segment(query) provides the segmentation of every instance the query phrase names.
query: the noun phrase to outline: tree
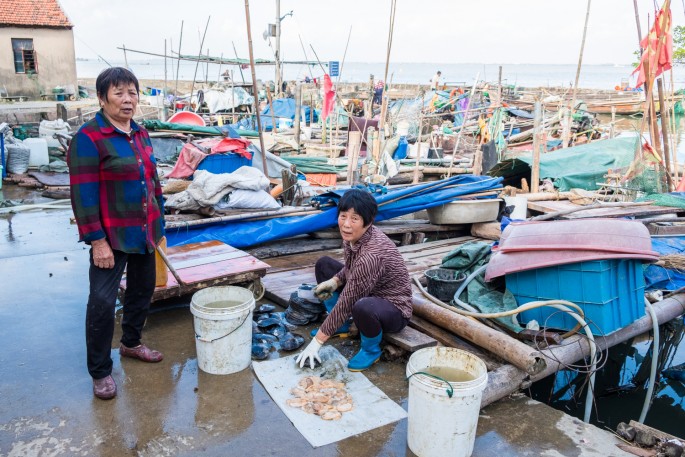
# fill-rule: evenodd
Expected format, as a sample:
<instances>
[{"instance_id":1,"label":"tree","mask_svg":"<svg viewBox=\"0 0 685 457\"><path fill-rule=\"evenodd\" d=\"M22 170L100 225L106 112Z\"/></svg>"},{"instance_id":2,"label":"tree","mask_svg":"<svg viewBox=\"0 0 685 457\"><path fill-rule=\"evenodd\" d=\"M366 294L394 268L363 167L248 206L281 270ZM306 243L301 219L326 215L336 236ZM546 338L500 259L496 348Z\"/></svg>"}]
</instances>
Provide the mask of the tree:
<instances>
[{"instance_id":1,"label":"tree","mask_svg":"<svg viewBox=\"0 0 685 457\"><path fill-rule=\"evenodd\" d=\"M676 26L673 30L673 64L685 64L685 26Z\"/></svg>"}]
</instances>

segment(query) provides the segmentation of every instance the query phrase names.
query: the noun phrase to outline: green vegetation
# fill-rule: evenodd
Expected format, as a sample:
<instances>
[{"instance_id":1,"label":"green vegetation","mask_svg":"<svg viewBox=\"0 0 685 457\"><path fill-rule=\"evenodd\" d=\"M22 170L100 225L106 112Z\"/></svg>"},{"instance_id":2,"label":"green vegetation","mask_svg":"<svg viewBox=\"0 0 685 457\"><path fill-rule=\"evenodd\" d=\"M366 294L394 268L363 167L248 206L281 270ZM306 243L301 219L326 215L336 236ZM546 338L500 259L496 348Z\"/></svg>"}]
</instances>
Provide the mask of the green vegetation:
<instances>
[{"instance_id":1,"label":"green vegetation","mask_svg":"<svg viewBox=\"0 0 685 457\"><path fill-rule=\"evenodd\" d=\"M676 26L673 30L673 64L685 64L685 26Z\"/></svg>"}]
</instances>

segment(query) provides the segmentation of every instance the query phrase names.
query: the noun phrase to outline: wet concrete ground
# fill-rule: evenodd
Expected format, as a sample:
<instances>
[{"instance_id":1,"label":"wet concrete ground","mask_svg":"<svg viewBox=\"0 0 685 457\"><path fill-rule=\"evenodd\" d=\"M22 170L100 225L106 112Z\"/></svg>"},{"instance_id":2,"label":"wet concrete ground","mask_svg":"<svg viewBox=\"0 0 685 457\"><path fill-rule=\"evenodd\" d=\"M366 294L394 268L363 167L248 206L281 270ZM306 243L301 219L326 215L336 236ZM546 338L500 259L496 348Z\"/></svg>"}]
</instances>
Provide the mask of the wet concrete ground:
<instances>
[{"instance_id":1,"label":"wet concrete ground","mask_svg":"<svg viewBox=\"0 0 685 457\"><path fill-rule=\"evenodd\" d=\"M0 456L163 456L182 455L233 456L414 456L406 446L407 424L405 420L314 450L270 398L250 369L228 376L208 375L197 368L191 313L182 301L175 307L158 308L149 316L143 341L166 354L163 362L151 365L131 359L122 359L113 348L114 376L120 390L116 399L104 402L93 397L91 380L86 370L84 325L88 283L88 251L77 240L76 226L69 224L70 210L52 210L0 216L0 420ZM607 432L581 422L538 402L520 396L495 403L481 411L473 456L627 456L614 445L619 441ZM382 362L364 374L388 396L407 409L407 386L403 362ZM24 191L4 187L0 200L25 197ZM120 331L117 327L112 347L117 348ZM351 347L341 348L345 355Z\"/></svg>"}]
</instances>

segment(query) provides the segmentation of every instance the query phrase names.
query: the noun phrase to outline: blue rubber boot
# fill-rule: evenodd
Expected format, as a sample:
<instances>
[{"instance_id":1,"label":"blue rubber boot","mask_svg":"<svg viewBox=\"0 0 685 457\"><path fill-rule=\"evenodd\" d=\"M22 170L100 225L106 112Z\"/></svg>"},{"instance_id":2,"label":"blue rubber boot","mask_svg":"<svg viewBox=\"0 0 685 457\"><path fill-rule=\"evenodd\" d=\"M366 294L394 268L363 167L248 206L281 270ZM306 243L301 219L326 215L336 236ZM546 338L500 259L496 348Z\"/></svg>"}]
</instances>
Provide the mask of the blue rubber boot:
<instances>
[{"instance_id":1,"label":"blue rubber boot","mask_svg":"<svg viewBox=\"0 0 685 457\"><path fill-rule=\"evenodd\" d=\"M361 350L348 362L348 369L351 371L362 371L367 369L380 359L381 353L380 343L382 339L382 330L376 337L370 338L360 333L361 337Z\"/></svg>"},{"instance_id":2,"label":"blue rubber boot","mask_svg":"<svg viewBox=\"0 0 685 457\"><path fill-rule=\"evenodd\" d=\"M331 297L323 301L324 306L329 314L337 303L340 294L336 290L331 296ZM341 325L332 336L335 337L347 338L349 335L350 321L348 318L348 321ZM310 336L313 337L315 336L319 329L320 328L315 328L310 332Z\"/></svg>"}]
</instances>

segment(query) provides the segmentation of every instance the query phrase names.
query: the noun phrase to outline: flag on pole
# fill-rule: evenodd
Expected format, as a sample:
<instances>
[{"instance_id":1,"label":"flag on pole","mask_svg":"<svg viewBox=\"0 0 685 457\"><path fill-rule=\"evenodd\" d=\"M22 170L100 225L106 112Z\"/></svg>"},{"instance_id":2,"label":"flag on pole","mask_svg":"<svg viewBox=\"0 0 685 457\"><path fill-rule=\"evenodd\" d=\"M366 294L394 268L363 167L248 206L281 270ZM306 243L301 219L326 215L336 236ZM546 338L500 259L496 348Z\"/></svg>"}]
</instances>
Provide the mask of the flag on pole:
<instances>
[{"instance_id":1,"label":"flag on pole","mask_svg":"<svg viewBox=\"0 0 685 457\"><path fill-rule=\"evenodd\" d=\"M663 5L656 15L655 21L647 36L640 43L643 52L640 63L633 73L638 73L638 78L636 84L636 88L642 85L649 79L651 81L667 70L671 69L672 65L673 44L672 33L672 22L670 6L670 0L665 0ZM647 74L647 66L648 66L650 74Z\"/></svg>"},{"instance_id":2,"label":"flag on pole","mask_svg":"<svg viewBox=\"0 0 685 457\"><path fill-rule=\"evenodd\" d=\"M324 74L324 83L323 85L324 93L322 111L321 116L324 121L332 111L334 106L335 98L335 92L333 89L333 85L329 74Z\"/></svg>"}]
</instances>

